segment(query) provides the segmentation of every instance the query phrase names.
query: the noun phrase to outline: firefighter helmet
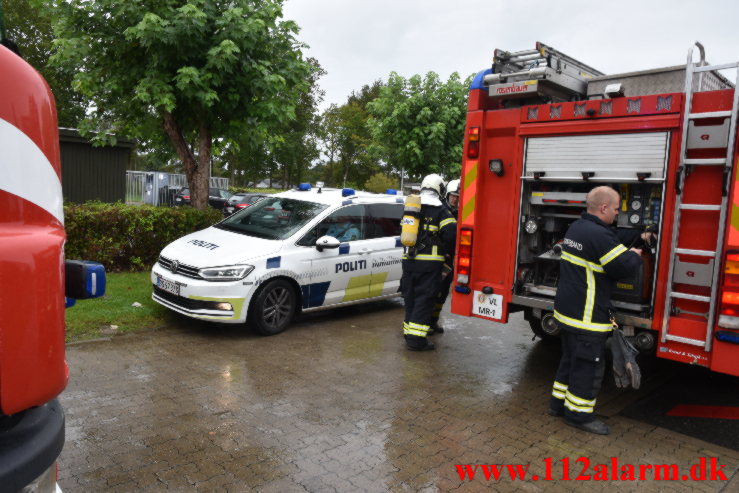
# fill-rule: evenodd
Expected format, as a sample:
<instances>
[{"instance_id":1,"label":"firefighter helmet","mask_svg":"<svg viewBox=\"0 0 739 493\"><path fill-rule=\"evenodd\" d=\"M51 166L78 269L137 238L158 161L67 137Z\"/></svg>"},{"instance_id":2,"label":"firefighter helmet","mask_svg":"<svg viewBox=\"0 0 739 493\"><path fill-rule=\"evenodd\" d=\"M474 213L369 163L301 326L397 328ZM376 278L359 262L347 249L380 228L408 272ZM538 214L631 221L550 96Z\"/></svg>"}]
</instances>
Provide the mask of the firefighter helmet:
<instances>
[{"instance_id":1,"label":"firefighter helmet","mask_svg":"<svg viewBox=\"0 0 739 493\"><path fill-rule=\"evenodd\" d=\"M428 174L422 181L421 186L421 190L427 189L435 191L438 195L439 198L445 197L445 183L443 179L440 175L436 174Z\"/></svg>"},{"instance_id":2,"label":"firefighter helmet","mask_svg":"<svg viewBox=\"0 0 739 493\"><path fill-rule=\"evenodd\" d=\"M454 179L456 180L451 180L448 184L446 188L446 192L447 196L451 194L459 195L459 190L460 180L458 179Z\"/></svg>"}]
</instances>

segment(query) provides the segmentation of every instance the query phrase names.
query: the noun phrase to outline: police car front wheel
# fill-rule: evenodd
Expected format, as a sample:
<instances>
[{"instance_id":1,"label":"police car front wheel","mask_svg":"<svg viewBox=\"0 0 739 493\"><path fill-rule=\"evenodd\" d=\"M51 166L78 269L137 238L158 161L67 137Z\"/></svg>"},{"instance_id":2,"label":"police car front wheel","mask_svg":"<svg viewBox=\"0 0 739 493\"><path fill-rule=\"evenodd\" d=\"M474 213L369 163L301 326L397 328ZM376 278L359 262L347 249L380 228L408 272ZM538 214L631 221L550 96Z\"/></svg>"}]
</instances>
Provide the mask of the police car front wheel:
<instances>
[{"instance_id":1,"label":"police car front wheel","mask_svg":"<svg viewBox=\"0 0 739 493\"><path fill-rule=\"evenodd\" d=\"M264 335L275 335L285 330L290 323L295 312L296 302L296 296L293 288L288 281L278 279L271 282L264 286L257 295L252 305L251 312L251 321L256 327L258 331Z\"/></svg>"}]
</instances>

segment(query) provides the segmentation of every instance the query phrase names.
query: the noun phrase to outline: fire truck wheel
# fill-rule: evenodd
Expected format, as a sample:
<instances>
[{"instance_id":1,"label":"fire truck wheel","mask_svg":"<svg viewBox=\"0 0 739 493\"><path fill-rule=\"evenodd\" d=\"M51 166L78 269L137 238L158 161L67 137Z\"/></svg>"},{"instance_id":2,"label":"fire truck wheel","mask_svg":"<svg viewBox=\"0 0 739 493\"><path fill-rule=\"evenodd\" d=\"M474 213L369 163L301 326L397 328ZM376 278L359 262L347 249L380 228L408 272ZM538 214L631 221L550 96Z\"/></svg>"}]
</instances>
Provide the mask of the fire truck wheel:
<instances>
[{"instance_id":1,"label":"fire truck wheel","mask_svg":"<svg viewBox=\"0 0 739 493\"><path fill-rule=\"evenodd\" d=\"M524 318L528 321L532 331L536 336L547 342L558 341L560 329L551 312L543 313L542 319L536 318L532 313L526 313Z\"/></svg>"},{"instance_id":2,"label":"fire truck wheel","mask_svg":"<svg viewBox=\"0 0 739 493\"><path fill-rule=\"evenodd\" d=\"M288 281L277 279L266 284L258 293L250 309L250 321L262 335L275 335L285 330L290 323L295 312L296 304L296 297L293 288Z\"/></svg>"}]
</instances>

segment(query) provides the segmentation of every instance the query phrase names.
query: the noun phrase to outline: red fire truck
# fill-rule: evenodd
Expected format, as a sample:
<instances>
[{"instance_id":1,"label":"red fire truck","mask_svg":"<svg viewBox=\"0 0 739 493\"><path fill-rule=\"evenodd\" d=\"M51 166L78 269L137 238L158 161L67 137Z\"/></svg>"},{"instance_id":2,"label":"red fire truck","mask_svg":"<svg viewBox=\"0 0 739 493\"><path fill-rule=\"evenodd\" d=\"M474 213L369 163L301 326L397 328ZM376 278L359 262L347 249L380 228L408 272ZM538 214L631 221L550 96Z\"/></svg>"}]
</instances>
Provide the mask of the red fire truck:
<instances>
[{"instance_id":1,"label":"red fire truck","mask_svg":"<svg viewBox=\"0 0 739 493\"><path fill-rule=\"evenodd\" d=\"M618 281L611 296L617 322L642 351L655 350L659 357L704 366L716 371L739 376L739 188L736 184L738 90L722 73L736 69L738 64L708 65L700 42L689 51L687 65L608 76L540 42L533 50L509 52L496 49L492 68L479 73L470 88L462 170L457 263L452 303L452 313L506 323L511 312L521 311L536 335L546 338L556 336L559 329L553 317L553 302L557 287L561 246L568 227L584 210L586 192L598 185L610 185L621 194L621 207L617 222L618 227L659 233L655 248L645 250L642 269L631 278Z\"/></svg>"},{"instance_id":2,"label":"red fire truck","mask_svg":"<svg viewBox=\"0 0 739 493\"><path fill-rule=\"evenodd\" d=\"M64 443L64 413L56 398L67 384L68 370L65 360L65 307L74 304L72 300L100 296L105 290L105 272L100 264L63 260L65 239L58 130L55 104L48 86L41 76L8 47L14 47L5 37L0 6L0 204L0 492L48 493L57 490L55 463Z\"/></svg>"}]
</instances>

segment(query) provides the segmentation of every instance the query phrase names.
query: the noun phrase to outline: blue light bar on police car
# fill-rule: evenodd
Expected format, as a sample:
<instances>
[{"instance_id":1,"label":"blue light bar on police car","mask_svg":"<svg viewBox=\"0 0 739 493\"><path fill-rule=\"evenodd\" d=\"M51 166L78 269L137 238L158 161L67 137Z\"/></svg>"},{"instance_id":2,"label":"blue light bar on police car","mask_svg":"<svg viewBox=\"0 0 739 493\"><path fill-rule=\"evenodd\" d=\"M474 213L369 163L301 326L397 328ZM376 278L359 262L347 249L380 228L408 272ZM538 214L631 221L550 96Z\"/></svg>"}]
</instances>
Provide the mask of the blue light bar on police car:
<instances>
[{"instance_id":1,"label":"blue light bar on police car","mask_svg":"<svg viewBox=\"0 0 739 493\"><path fill-rule=\"evenodd\" d=\"M387 189L385 193L389 195L397 195L397 190L393 189Z\"/></svg>"},{"instance_id":2,"label":"blue light bar on police car","mask_svg":"<svg viewBox=\"0 0 739 493\"><path fill-rule=\"evenodd\" d=\"M298 190L301 191L309 191L311 190L311 186L310 183L301 183L300 185L299 183Z\"/></svg>"},{"instance_id":3,"label":"blue light bar on police car","mask_svg":"<svg viewBox=\"0 0 739 493\"><path fill-rule=\"evenodd\" d=\"M342 197L344 197L351 196L356 194L355 190L351 188L343 188L342 191Z\"/></svg>"}]
</instances>

